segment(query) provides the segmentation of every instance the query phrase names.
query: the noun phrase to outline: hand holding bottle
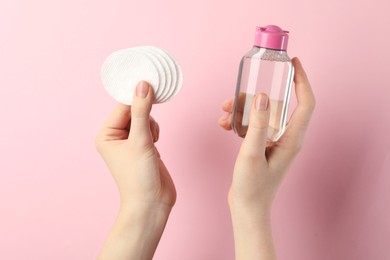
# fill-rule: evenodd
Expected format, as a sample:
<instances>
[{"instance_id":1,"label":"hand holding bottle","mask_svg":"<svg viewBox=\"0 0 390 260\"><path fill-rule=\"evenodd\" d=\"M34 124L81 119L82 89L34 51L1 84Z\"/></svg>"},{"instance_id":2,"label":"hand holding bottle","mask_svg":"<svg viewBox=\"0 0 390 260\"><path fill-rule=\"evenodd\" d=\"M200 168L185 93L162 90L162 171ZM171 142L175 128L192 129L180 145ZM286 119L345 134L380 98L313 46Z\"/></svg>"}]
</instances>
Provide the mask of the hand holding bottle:
<instances>
[{"instance_id":1,"label":"hand holding bottle","mask_svg":"<svg viewBox=\"0 0 390 260\"><path fill-rule=\"evenodd\" d=\"M233 177L233 181L229 192L228 199L232 215L233 227L235 238L237 259L272 259L274 255L270 222L270 211L274 197L289 167L302 146L305 133L315 106L315 99L307 77L299 60L295 57L292 61L296 71L294 79L298 104L286 128L285 132L277 142L267 144L267 132L270 113L268 96L262 93L257 95L252 103L248 129L236 161ZM222 107L228 114L219 120L220 127L231 131L233 100L229 100ZM270 258L261 258L266 256Z\"/></svg>"}]
</instances>

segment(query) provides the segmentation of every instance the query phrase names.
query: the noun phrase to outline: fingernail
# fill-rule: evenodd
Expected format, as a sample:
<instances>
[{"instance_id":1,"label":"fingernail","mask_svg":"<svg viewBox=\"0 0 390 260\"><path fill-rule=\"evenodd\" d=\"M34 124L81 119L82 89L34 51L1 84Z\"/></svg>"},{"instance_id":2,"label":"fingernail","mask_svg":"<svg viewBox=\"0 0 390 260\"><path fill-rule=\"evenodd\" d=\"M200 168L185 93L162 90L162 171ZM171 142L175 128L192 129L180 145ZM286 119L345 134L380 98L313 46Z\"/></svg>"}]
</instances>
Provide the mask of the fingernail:
<instances>
[{"instance_id":1,"label":"fingernail","mask_svg":"<svg viewBox=\"0 0 390 260\"><path fill-rule=\"evenodd\" d=\"M136 95L139 97L145 98L147 95L149 90L149 86L147 82L143 81L140 81L137 86L136 89Z\"/></svg>"},{"instance_id":2,"label":"fingernail","mask_svg":"<svg viewBox=\"0 0 390 260\"><path fill-rule=\"evenodd\" d=\"M265 111L268 109L268 96L266 94L262 93L261 93L256 97L255 106L256 110L260 110Z\"/></svg>"}]
</instances>

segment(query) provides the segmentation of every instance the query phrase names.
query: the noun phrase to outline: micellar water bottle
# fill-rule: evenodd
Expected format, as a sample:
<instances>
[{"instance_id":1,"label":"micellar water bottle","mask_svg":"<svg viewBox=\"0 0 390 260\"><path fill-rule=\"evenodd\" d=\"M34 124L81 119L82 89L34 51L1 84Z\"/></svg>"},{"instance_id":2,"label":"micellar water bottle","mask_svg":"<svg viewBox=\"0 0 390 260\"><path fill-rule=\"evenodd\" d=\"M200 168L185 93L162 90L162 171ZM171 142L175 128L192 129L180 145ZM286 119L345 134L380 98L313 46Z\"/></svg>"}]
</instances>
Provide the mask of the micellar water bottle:
<instances>
[{"instance_id":1,"label":"micellar water bottle","mask_svg":"<svg viewBox=\"0 0 390 260\"><path fill-rule=\"evenodd\" d=\"M249 115L252 102L256 94L263 92L269 96L269 103L270 115L268 133L268 137L269 141L277 141L283 133L286 125L289 102L294 73L294 68L286 52L288 41L288 32L275 25L269 25L264 27L257 27L254 47L241 59L233 110L233 118L232 125L235 132L241 137L245 137L249 123Z\"/></svg>"}]
</instances>

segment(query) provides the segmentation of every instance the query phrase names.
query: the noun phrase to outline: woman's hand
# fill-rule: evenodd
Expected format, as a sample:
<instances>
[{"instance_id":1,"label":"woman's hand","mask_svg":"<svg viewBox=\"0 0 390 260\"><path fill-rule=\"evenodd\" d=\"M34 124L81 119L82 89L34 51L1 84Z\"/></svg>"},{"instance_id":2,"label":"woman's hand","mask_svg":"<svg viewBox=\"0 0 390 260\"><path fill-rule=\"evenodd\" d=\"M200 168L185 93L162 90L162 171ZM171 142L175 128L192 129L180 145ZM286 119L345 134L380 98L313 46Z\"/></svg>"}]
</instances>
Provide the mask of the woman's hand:
<instances>
[{"instance_id":1,"label":"woman's hand","mask_svg":"<svg viewBox=\"0 0 390 260\"><path fill-rule=\"evenodd\" d=\"M145 82L140 82L137 86L132 107L118 104L104 125L96 139L96 147L106 163L119 189L121 203L119 215L100 255L100 259L151 259L161 236L170 212L176 200L176 191L172 180L154 144L159 139L159 127L156 121L150 117L150 113L154 99L153 89Z\"/></svg>"},{"instance_id":2,"label":"woman's hand","mask_svg":"<svg viewBox=\"0 0 390 260\"><path fill-rule=\"evenodd\" d=\"M294 111L283 135L277 142L271 144L267 143L267 135L270 113L268 96L262 93L257 95L252 105L250 114L249 125L246 136L241 146L235 165L232 184L228 196L228 200L232 215L233 225L235 235L237 259L272 259L274 255L270 223L270 210L276 193L289 167L302 146L305 133L315 106L315 99L310 84L299 60L295 57L292 61L295 68L295 74L294 79L298 105ZM219 120L220 126L227 130L231 130L233 99L223 104L223 110L229 113Z\"/></svg>"}]
</instances>

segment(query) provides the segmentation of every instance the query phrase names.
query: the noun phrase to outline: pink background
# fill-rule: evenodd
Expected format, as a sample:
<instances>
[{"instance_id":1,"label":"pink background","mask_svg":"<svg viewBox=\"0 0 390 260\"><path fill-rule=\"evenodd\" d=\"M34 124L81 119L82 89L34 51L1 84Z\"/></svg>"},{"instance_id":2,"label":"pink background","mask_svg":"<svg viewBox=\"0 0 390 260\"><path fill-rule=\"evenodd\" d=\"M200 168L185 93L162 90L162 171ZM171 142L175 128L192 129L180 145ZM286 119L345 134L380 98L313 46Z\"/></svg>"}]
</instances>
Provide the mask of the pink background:
<instances>
[{"instance_id":1,"label":"pink background","mask_svg":"<svg viewBox=\"0 0 390 260\"><path fill-rule=\"evenodd\" d=\"M222 131L216 123L221 113L220 104L234 94L239 59L252 47L255 25L277 24L290 31L289 55L300 57L307 71L317 98L317 108L303 149L282 186L274 205L273 218L274 233L279 259L292 260L310 259L327 260L331 259L378 260L390 259L390 140L388 136L390 129L390 63L389 0L356 1L352 0L211 1L207 0L190 1L172 0L157 1L139 0L128 1L76 0L0 1L0 259L95 259L118 210L118 195L114 182L94 147L94 137L115 103L104 90L100 81L100 66L107 55L118 49L147 44L165 48L179 60L184 72L184 85L179 95L171 102L154 106L152 115L159 121L162 131L158 147L176 183L178 199L154 259L201 260L234 259L233 240L226 198L234 162L241 140L232 133Z\"/></svg>"}]
</instances>

